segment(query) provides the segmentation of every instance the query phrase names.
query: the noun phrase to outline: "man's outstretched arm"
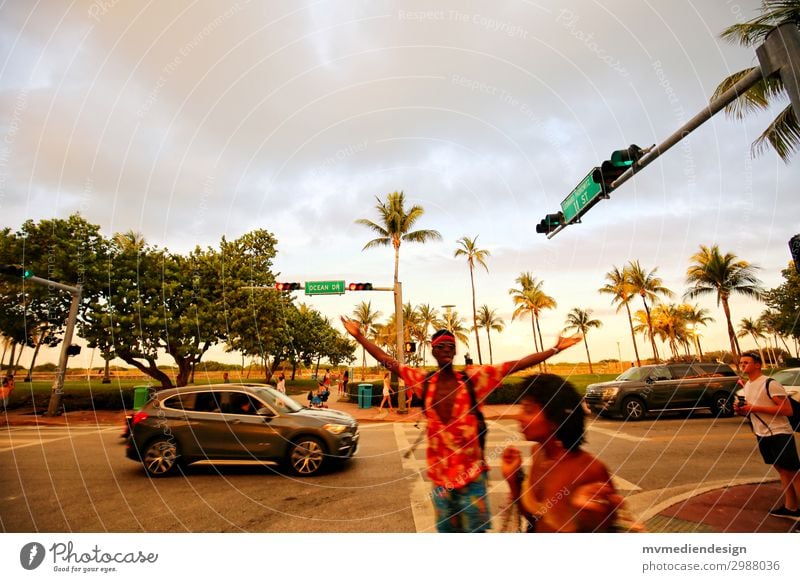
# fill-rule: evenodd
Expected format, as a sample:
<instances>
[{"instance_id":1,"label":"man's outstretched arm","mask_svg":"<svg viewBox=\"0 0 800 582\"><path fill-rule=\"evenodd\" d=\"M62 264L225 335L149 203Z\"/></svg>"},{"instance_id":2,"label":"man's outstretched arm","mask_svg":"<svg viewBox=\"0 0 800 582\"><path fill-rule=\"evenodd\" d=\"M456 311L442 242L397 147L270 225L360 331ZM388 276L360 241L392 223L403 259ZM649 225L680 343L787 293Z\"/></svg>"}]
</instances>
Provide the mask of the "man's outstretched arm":
<instances>
[{"instance_id":1,"label":"man's outstretched arm","mask_svg":"<svg viewBox=\"0 0 800 582\"><path fill-rule=\"evenodd\" d=\"M367 352L371 355L383 366L390 371L399 374L400 365L398 361L390 356L378 346L365 337L361 331L361 327L359 323L342 316L341 320L347 332L359 343L364 347Z\"/></svg>"},{"instance_id":2,"label":"man's outstretched arm","mask_svg":"<svg viewBox=\"0 0 800 582\"><path fill-rule=\"evenodd\" d=\"M531 354L515 361L507 362L511 365L508 374L529 368L544 361L550 357L578 343L583 337L579 334L566 337L559 337L554 348L549 349L544 351Z\"/></svg>"}]
</instances>

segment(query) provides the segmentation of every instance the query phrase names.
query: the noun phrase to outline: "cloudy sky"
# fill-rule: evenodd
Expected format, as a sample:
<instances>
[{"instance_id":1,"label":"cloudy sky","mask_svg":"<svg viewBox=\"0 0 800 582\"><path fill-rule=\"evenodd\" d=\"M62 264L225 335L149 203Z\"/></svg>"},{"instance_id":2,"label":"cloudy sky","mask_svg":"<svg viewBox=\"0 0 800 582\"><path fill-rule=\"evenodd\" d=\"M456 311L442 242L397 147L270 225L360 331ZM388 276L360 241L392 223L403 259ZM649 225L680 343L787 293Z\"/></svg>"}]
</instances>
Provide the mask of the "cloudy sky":
<instances>
[{"instance_id":1,"label":"cloudy sky","mask_svg":"<svg viewBox=\"0 0 800 582\"><path fill-rule=\"evenodd\" d=\"M392 249L361 250L372 234L354 220L375 217L375 198L400 189L426 212L418 227L441 231L441 243L402 246L400 272L406 302L454 306L464 317L471 311L467 262L453 257L458 238L479 236L478 245L490 251L489 272L476 272L477 303L496 308L509 326L494 339L495 359L520 356L532 347L529 321L511 323L512 304L507 292L521 272L530 271L559 304L540 321L547 343L554 341L571 307L591 308L605 326L588 337L594 359L634 357L626 320L597 290L609 269L636 258L681 296L689 257L703 244L720 247L758 265L765 287L775 287L789 259L787 240L798 231L797 167L784 165L771 151L753 160L749 146L776 111L739 122L718 115L590 211L582 222L548 240L534 228L613 149L661 142L704 107L721 78L757 63L753 50L727 45L717 38L723 27L754 17L758 0L660 1L571 0L523 2L255 1L137 2L102 0L55 4L11 0L0 8L0 227L79 212L106 232L140 231L150 243L182 252L263 227L278 235L281 281L338 280L391 284ZM369 298L384 315L392 311L391 293L301 298L333 318ZM704 350L727 347L723 316L712 298L700 302L716 319L703 336ZM763 306L735 297L731 306L735 321L759 314ZM580 346L563 359L584 359Z\"/></svg>"}]
</instances>

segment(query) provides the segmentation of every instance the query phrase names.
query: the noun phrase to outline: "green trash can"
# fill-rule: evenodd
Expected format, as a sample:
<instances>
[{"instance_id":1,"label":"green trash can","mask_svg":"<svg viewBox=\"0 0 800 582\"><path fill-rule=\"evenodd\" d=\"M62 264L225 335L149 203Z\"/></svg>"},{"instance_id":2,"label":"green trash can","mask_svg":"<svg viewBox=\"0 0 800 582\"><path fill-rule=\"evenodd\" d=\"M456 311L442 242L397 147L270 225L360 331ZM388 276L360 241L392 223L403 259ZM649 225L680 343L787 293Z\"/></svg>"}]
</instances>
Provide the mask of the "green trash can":
<instances>
[{"instance_id":1,"label":"green trash can","mask_svg":"<svg viewBox=\"0 0 800 582\"><path fill-rule=\"evenodd\" d=\"M362 408L367 409L371 408L372 394L372 384L358 384L358 408Z\"/></svg>"},{"instance_id":2,"label":"green trash can","mask_svg":"<svg viewBox=\"0 0 800 582\"><path fill-rule=\"evenodd\" d=\"M134 386L134 392L133 409L138 411L146 404L149 399L150 386Z\"/></svg>"}]
</instances>

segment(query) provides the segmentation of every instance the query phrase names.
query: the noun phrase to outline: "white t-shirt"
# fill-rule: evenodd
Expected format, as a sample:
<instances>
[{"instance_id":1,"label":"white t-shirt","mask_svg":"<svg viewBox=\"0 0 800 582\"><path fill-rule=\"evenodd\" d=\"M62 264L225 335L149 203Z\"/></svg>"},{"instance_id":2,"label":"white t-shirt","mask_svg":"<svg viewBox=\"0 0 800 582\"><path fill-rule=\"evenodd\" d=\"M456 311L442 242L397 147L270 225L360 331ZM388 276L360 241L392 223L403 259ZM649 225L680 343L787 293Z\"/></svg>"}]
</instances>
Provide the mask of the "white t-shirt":
<instances>
[{"instance_id":1,"label":"white t-shirt","mask_svg":"<svg viewBox=\"0 0 800 582\"><path fill-rule=\"evenodd\" d=\"M749 416L754 432L757 436L769 436L775 434L792 434L793 432L786 416L779 414L772 415L760 412L750 414ZM775 402L767 395L766 382L769 376L763 375L753 381L748 381L744 387L745 402L757 406L775 406ZM788 395L780 383L773 379L769 385L769 391L771 396Z\"/></svg>"}]
</instances>

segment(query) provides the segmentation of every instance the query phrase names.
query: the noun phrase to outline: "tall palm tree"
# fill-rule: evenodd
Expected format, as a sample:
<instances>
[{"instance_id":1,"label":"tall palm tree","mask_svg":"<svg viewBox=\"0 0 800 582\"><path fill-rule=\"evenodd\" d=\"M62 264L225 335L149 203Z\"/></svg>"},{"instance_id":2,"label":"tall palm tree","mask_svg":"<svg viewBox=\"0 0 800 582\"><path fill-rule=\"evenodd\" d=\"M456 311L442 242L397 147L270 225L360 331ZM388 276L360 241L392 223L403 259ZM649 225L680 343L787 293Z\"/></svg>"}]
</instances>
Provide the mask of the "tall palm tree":
<instances>
[{"instance_id":1,"label":"tall palm tree","mask_svg":"<svg viewBox=\"0 0 800 582\"><path fill-rule=\"evenodd\" d=\"M648 297L654 304L658 299L658 294L668 297L672 297L674 293L663 285L663 280L656 276L657 267L649 272L641 266L638 260L635 261L630 261L626 267L628 271L629 282L634 293L638 293L642 300L645 310L648 328L654 358L657 362L659 358L652 326L652 321L649 307L647 301Z\"/></svg>"},{"instance_id":2,"label":"tall palm tree","mask_svg":"<svg viewBox=\"0 0 800 582\"><path fill-rule=\"evenodd\" d=\"M591 318L592 310L588 309L584 310L579 308L573 308L567 315L565 323L566 323L565 331L575 329L582 334L587 356L589 367L589 373L593 375L593 369L588 346L587 336L590 329L595 328L600 328L603 323L599 320Z\"/></svg>"},{"instance_id":3,"label":"tall palm tree","mask_svg":"<svg viewBox=\"0 0 800 582\"><path fill-rule=\"evenodd\" d=\"M479 308L477 314L477 325L476 329L486 329L488 345L489 346L490 364L493 364L493 357L490 333L491 330L501 333L504 329L505 323L502 318L498 317L495 309L490 309L489 306L485 304Z\"/></svg>"},{"instance_id":4,"label":"tall palm tree","mask_svg":"<svg viewBox=\"0 0 800 582\"><path fill-rule=\"evenodd\" d=\"M478 235L471 239L465 236L456 242L461 246L454 252L454 257L466 256L468 263L471 283L472 295L473 327L475 332L476 346L478 356L479 364L482 364L482 360L478 330L475 288L474 281L474 270L475 264L482 265L488 274L488 268L485 261L490 254L488 250L478 248L476 243Z\"/></svg>"},{"instance_id":5,"label":"tall palm tree","mask_svg":"<svg viewBox=\"0 0 800 582\"><path fill-rule=\"evenodd\" d=\"M754 341L759 352L762 362L766 362L761 345L758 340L759 338L764 339L765 336L763 327L760 321L749 318L743 318L740 322L737 337L743 338L749 335Z\"/></svg>"},{"instance_id":6,"label":"tall palm tree","mask_svg":"<svg viewBox=\"0 0 800 582\"><path fill-rule=\"evenodd\" d=\"M692 262L687 271L687 284L693 285L683 296L687 298L693 298L715 292L718 306L721 302L726 319L732 354L737 357L740 353L738 342L732 325L729 301L731 294L735 293L754 298L759 298L763 292L760 281L755 274L756 267L744 260L740 260L731 253L721 254L718 245L707 247L701 244L700 251L691 257Z\"/></svg>"},{"instance_id":7,"label":"tall palm tree","mask_svg":"<svg viewBox=\"0 0 800 582\"><path fill-rule=\"evenodd\" d=\"M654 332L665 340L667 343L674 359L679 356L678 347L679 342L683 343L686 336L686 324L684 311L677 304L659 304L653 308L651 315Z\"/></svg>"},{"instance_id":8,"label":"tall palm tree","mask_svg":"<svg viewBox=\"0 0 800 582\"><path fill-rule=\"evenodd\" d=\"M761 14L755 18L745 22L735 24L725 29L720 35L722 39L748 47L756 46L762 44L767 34L777 26L786 23L800 23L800 0L762 0ZM751 150L754 155L760 155L769 145L785 163L800 147L800 125L790 103L770 124L764 132L753 142ZM786 89L783 81L778 76L760 80L726 107L726 114L739 120L752 112L766 110L777 101L785 97ZM713 99L720 95L753 70L749 68L733 74L722 81L715 91Z\"/></svg>"},{"instance_id":9,"label":"tall palm tree","mask_svg":"<svg viewBox=\"0 0 800 582\"><path fill-rule=\"evenodd\" d=\"M700 340L700 335L697 330L698 326L705 326L715 320L708 315L708 310L704 308L700 308L698 304L692 305L684 303L681 307L684 312L684 316L687 326L691 326L691 336L695 344L698 356L701 360L703 356Z\"/></svg>"},{"instance_id":10,"label":"tall palm tree","mask_svg":"<svg viewBox=\"0 0 800 582\"><path fill-rule=\"evenodd\" d=\"M512 321L517 317L526 313L530 313L534 339L535 351L543 350L543 339L539 323L539 317L543 309L553 309L557 307L556 300L543 291L543 281L539 282L530 273L524 272L515 281L521 285L519 289L510 289L508 293L512 295L514 303L517 307L512 315ZM540 367L544 364L544 371L547 371L547 365L545 361ZM538 333L539 344L537 344L537 331Z\"/></svg>"},{"instance_id":11,"label":"tall palm tree","mask_svg":"<svg viewBox=\"0 0 800 582\"><path fill-rule=\"evenodd\" d=\"M355 307L352 313L353 319L360 324L365 336L369 336L370 332L374 329L378 318L382 315L380 311L372 311L371 301L363 301ZM362 362L361 379L363 382L365 378L366 358L366 352L362 345Z\"/></svg>"},{"instance_id":12,"label":"tall palm tree","mask_svg":"<svg viewBox=\"0 0 800 582\"><path fill-rule=\"evenodd\" d=\"M426 366L426 360L427 346L429 343L429 330L431 326L435 325L439 319L439 315L437 310L428 304L422 304L417 307L417 311L419 319L418 325L419 325L420 336L419 340L421 345L422 353L422 365Z\"/></svg>"},{"instance_id":13,"label":"tall palm tree","mask_svg":"<svg viewBox=\"0 0 800 582\"><path fill-rule=\"evenodd\" d=\"M441 240L441 234L435 230L411 230L424 213L424 209L418 205L414 205L406 210L404 192L389 193L385 202L376 197L377 203L375 207L378 212L380 222L377 223L365 218L357 219L356 223L365 226L377 234L377 238L371 240L364 245L363 250L381 246L393 246L395 255L394 270L394 281L396 285L399 280L399 251L402 242L410 242L423 243L433 240Z\"/></svg>"},{"instance_id":14,"label":"tall palm tree","mask_svg":"<svg viewBox=\"0 0 800 582\"><path fill-rule=\"evenodd\" d=\"M635 334L633 329L633 325L630 308L630 302L635 295L630 284L627 270L623 268L621 271L617 266L613 266L612 270L605 274L607 282L604 286L599 289L599 292L612 295L612 303L620 303L617 307L617 313L623 305L626 309L630 328L637 366L641 366Z\"/></svg>"}]
</instances>

